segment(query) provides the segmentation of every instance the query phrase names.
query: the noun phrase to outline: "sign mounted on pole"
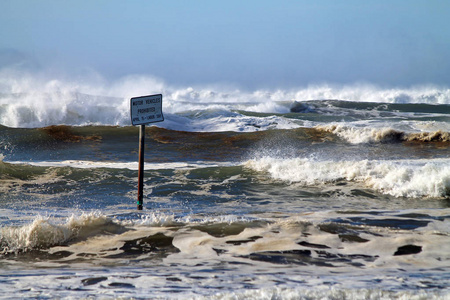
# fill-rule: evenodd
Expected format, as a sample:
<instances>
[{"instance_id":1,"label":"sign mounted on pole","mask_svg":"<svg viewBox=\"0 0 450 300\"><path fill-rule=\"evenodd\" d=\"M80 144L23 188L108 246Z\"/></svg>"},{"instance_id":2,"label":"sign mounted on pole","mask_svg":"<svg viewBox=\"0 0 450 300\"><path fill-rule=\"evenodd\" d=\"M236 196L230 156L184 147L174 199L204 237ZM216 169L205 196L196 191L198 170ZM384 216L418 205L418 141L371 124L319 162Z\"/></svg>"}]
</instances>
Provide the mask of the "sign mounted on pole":
<instances>
[{"instance_id":1,"label":"sign mounted on pole","mask_svg":"<svg viewBox=\"0 0 450 300\"><path fill-rule=\"evenodd\" d=\"M164 121L162 110L162 94L157 94L155 95L144 96L131 98L130 102L131 118L132 125L140 125L139 142L139 154L138 177L138 184L137 207L138 211L143 209L143 191L144 165L145 125L151 123L160 122Z\"/></svg>"},{"instance_id":2,"label":"sign mounted on pole","mask_svg":"<svg viewBox=\"0 0 450 300\"><path fill-rule=\"evenodd\" d=\"M162 110L162 94L157 94L155 95L144 96L131 98L131 119L132 125L143 125L156 122L160 122L164 121Z\"/></svg>"}]
</instances>

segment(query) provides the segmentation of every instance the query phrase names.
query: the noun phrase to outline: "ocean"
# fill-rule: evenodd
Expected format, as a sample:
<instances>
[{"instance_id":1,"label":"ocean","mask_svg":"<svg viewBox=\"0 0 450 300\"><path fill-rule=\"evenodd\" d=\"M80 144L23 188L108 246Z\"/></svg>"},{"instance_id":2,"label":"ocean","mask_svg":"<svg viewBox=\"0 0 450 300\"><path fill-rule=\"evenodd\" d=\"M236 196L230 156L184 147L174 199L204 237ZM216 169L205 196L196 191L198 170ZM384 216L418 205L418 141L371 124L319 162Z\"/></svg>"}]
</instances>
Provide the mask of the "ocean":
<instances>
[{"instance_id":1,"label":"ocean","mask_svg":"<svg viewBox=\"0 0 450 300\"><path fill-rule=\"evenodd\" d=\"M0 299L38 298L229 299L450 299L450 89L432 86L401 88L384 88L366 84L344 86L320 85L290 89L244 90L224 85L174 87L151 77L133 76L114 83L31 79L27 76L3 77L0 86ZM143 210L137 210L139 128L130 124L130 98L157 93L163 94L164 122L146 125L146 132Z\"/></svg>"}]
</instances>

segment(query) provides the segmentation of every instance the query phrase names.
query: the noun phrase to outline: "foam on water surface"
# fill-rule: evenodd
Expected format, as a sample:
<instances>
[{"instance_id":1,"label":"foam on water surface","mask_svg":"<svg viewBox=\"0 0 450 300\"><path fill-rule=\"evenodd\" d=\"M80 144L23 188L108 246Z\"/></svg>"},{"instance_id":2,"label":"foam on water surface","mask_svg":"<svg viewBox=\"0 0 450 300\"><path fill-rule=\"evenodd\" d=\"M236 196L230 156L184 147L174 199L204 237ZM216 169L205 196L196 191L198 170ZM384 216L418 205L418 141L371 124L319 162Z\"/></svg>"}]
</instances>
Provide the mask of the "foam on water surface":
<instances>
[{"instance_id":1,"label":"foam on water surface","mask_svg":"<svg viewBox=\"0 0 450 300\"><path fill-rule=\"evenodd\" d=\"M67 161L38 161L34 162L18 161L9 161L8 163L12 164L21 165L27 165L47 167L68 167L84 169L109 168L114 169L121 169L138 170L138 162L107 162L89 161L69 160ZM232 163L216 162L203 162L200 161L196 162L183 162L161 163L144 163L144 168L147 170L176 169L188 169L203 168L223 166L232 166Z\"/></svg>"},{"instance_id":2,"label":"foam on water surface","mask_svg":"<svg viewBox=\"0 0 450 300\"><path fill-rule=\"evenodd\" d=\"M448 219L450 212L446 210L370 211L365 213L324 211L291 216L285 219L271 218L245 221L225 215L220 222L207 218L196 221L182 220L158 213L143 214L132 222L121 214L108 216L98 213L73 215L61 220L38 217L32 224L18 227L2 227L2 236L24 232L27 240L15 254L9 254L2 260L4 292L23 286L23 296L46 296L44 287L55 288L59 296L65 297L77 295L87 297L93 293L107 296L113 293L136 297L157 296L165 298L208 297L226 298L230 297L261 298L276 296L286 299L308 296L317 299L324 297L395 297L411 299L445 299L448 295L448 289L443 288L450 278L440 271L449 267L450 229ZM26 274L19 271L21 265L28 265ZM46 276L39 280L41 270L47 270ZM266 287L271 281L276 286ZM217 291L210 295L209 289ZM183 291L180 297L176 290ZM412 286L416 287L414 291L408 289Z\"/></svg>"},{"instance_id":3,"label":"foam on water surface","mask_svg":"<svg viewBox=\"0 0 450 300\"><path fill-rule=\"evenodd\" d=\"M358 113L360 117L374 112L372 116L379 116L385 110L381 103L446 105L450 104L450 89L433 86L420 86L407 89L396 88L384 89L369 85L361 85L339 86L325 85L310 86L287 90L265 90L247 91L227 86L179 87L172 86L152 76L129 76L113 82L108 82L96 77L88 83L84 81L73 81L50 78L42 75L23 73L18 74L14 73L9 74L7 70L0 70L0 124L10 127L43 127L56 124L77 125L116 125L125 126L130 124L129 103L131 97L152 94L163 94L163 110L167 119L162 126L171 129L197 131L216 131L220 130L247 131L259 129L284 128L294 128L297 123L277 117L265 124L269 120L237 114L236 111L242 111L275 114L288 114L296 101L308 103L303 112L318 112L325 115L332 113L343 114L353 114L359 103L380 103L362 113ZM319 107L308 100L335 99L353 101L354 105L339 105L332 110L335 102L323 102ZM202 116L198 120L179 116L190 112L207 112L209 122ZM389 114L402 116L395 107L388 110ZM231 126L227 120L233 119L236 123ZM246 126L247 123L256 124L256 127ZM416 115L404 112L410 117Z\"/></svg>"},{"instance_id":4,"label":"foam on water surface","mask_svg":"<svg viewBox=\"0 0 450 300\"><path fill-rule=\"evenodd\" d=\"M320 125L316 127L319 130L332 133L351 143L357 144L360 143L380 143L399 142L411 142L415 141L420 142L450 142L450 131L444 131L440 130L432 131L418 131L411 128L409 131L405 130L396 129L389 127L384 127L376 128L378 127L353 126L349 124L330 124L328 125ZM434 127L441 128L446 128L448 124L438 124L434 123L432 124L422 124L416 127L431 129Z\"/></svg>"},{"instance_id":5,"label":"foam on water surface","mask_svg":"<svg viewBox=\"0 0 450 300\"><path fill-rule=\"evenodd\" d=\"M448 197L450 189L450 161L446 159L380 161L358 160L339 161L333 160L320 160L305 158L282 159L274 157L263 157L258 159L248 161L245 165L254 170L267 172L273 179L293 183L299 183L303 185L323 185L343 180L360 182L380 192L399 197L409 197L413 198L428 197Z\"/></svg>"}]
</instances>

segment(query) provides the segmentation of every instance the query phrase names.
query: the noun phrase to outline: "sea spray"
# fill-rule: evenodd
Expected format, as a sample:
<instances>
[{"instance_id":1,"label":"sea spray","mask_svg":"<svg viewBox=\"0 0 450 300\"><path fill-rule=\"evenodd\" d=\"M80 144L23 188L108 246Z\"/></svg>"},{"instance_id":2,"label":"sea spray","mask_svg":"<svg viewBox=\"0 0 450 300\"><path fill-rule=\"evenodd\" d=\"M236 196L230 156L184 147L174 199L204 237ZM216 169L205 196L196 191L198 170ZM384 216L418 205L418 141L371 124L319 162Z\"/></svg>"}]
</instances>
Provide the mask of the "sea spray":
<instances>
[{"instance_id":1,"label":"sea spray","mask_svg":"<svg viewBox=\"0 0 450 300\"><path fill-rule=\"evenodd\" d=\"M50 222L50 218L39 216L30 224L17 227L9 227L5 226L0 228L1 254L25 252L34 249L46 248L53 245L63 243L69 240L73 235L72 230L66 226L54 224Z\"/></svg>"},{"instance_id":2,"label":"sea spray","mask_svg":"<svg viewBox=\"0 0 450 300\"><path fill-rule=\"evenodd\" d=\"M112 233L117 233L123 231L124 227L115 223L109 218L98 212L84 213L78 216L74 215L67 218L65 222L61 222L54 218L50 217L44 217L39 215L29 224L18 226L4 226L0 228L1 254L26 252L32 250L46 249L52 246L64 244L75 239L85 239L93 235Z\"/></svg>"},{"instance_id":3,"label":"sea spray","mask_svg":"<svg viewBox=\"0 0 450 300\"><path fill-rule=\"evenodd\" d=\"M349 142L354 144L363 143L384 143L407 142L413 141L422 142L443 142L447 143L450 142L450 132L446 132L439 130L431 132L408 132L391 128L389 127L375 128L359 127L341 124L329 124L327 125L320 125L315 127L319 130L332 133Z\"/></svg>"},{"instance_id":4,"label":"sea spray","mask_svg":"<svg viewBox=\"0 0 450 300\"><path fill-rule=\"evenodd\" d=\"M296 183L307 186L314 185L324 185L337 182L341 180L359 182L382 193L397 197L420 198L437 198L450 196L450 163L449 159L389 161L371 161L367 160L357 161L343 161L321 160L306 158L293 158L287 159L268 157L264 157L254 160L250 160L245 163L245 167L261 172L266 172L275 180L279 180L290 183Z\"/></svg>"},{"instance_id":5,"label":"sea spray","mask_svg":"<svg viewBox=\"0 0 450 300\"><path fill-rule=\"evenodd\" d=\"M124 77L118 80L109 82L97 77L92 80L64 79L56 79L48 75L36 73L16 72L9 70L0 70L0 124L11 127L41 127L58 124L75 125L129 125L129 98L137 96L160 93L164 95L163 111L169 115L208 110L232 111L243 111L259 113L284 114L289 112L290 105L296 101L323 100L334 99L352 101L356 103L397 103L402 104L423 103L435 105L439 104L444 105L450 103L450 89L434 86L420 86L409 88L394 88L386 89L371 85L350 85L346 86L320 85L313 85L283 90L279 89L250 91L228 86L212 85L193 87L173 86L151 75L136 75ZM169 123L174 121L169 118Z\"/></svg>"}]
</instances>

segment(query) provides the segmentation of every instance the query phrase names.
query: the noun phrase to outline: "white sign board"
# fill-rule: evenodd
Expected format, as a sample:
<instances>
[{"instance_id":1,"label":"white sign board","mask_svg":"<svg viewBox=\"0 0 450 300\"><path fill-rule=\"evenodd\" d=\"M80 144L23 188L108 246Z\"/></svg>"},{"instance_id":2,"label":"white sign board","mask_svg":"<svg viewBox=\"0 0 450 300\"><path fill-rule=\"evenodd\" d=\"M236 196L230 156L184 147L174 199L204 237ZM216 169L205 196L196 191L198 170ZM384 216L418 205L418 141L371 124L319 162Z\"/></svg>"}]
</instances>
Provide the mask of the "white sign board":
<instances>
[{"instance_id":1,"label":"white sign board","mask_svg":"<svg viewBox=\"0 0 450 300\"><path fill-rule=\"evenodd\" d=\"M162 94L157 94L155 95L144 96L131 98L130 104L131 108L131 117L132 125L146 125L144 124L159 122L164 121L162 110Z\"/></svg>"}]
</instances>

